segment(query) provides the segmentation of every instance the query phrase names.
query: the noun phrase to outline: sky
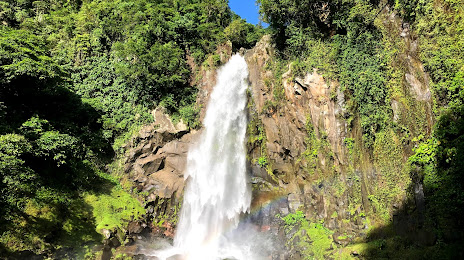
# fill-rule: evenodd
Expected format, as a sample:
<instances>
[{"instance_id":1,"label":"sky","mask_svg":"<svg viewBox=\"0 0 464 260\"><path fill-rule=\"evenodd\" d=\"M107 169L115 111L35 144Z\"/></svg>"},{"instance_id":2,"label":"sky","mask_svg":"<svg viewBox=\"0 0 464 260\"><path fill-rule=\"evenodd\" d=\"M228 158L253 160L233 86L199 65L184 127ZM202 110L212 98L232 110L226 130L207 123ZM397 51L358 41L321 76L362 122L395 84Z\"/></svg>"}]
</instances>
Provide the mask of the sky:
<instances>
[{"instance_id":1,"label":"sky","mask_svg":"<svg viewBox=\"0 0 464 260\"><path fill-rule=\"evenodd\" d=\"M256 4L255 0L229 0L229 5L232 11L233 11L248 22L252 24L258 24L259 20L258 6Z\"/></svg>"}]
</instances>

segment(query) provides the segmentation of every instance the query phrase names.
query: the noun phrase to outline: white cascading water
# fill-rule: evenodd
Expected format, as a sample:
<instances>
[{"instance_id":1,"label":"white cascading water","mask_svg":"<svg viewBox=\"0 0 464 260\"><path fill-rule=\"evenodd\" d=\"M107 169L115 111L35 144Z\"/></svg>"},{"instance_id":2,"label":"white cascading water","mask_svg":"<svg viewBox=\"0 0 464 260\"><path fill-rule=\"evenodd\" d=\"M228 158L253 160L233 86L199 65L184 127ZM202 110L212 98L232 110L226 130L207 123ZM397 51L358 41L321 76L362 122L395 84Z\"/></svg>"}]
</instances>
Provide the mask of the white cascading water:
<instances>
[{"instance_id":1,"label":"white cascading water","mask_svg":"<svg viewBox=\"0 0 464 260\"><path fill-rule=\"evenodd\" d=\"M188 155L187 168L185 175L188 182L184 195L181 214L174 241L174 249L169 251L182 255L182 259L195 260L213 260L230 258L246 260L253 259L249 252L239 245L241 238L233 232L239 222L239 216L249 210L251 199L251 191L246 171L246 162L245 141L247 118L245 109L247 101L246 93L247 85L246 81L248 74L247 65L243 57L236 53L218 72L217 83L212 92L204 121L204 130L197 145L191 148Z\"/></svg>"}]
</instances>

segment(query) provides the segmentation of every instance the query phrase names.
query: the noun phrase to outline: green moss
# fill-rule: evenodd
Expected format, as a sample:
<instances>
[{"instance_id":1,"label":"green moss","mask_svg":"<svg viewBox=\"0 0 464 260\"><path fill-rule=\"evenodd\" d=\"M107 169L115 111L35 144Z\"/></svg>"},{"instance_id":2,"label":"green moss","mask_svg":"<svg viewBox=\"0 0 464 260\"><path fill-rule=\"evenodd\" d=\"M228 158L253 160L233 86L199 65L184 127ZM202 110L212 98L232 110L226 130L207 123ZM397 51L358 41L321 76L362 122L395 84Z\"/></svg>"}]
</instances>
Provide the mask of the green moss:
<instances>
[{"instance_id":1,"label":"green moss","mask_svg":"<svg viewBox=\"0 0 464 260\"><path fill-rule=\"evenodd\" d=\"M6 247L8 253L2 252L6 254L21 251L29 251L42 253L48 251L53 247L58 248L67 247L76 248L80 248L83 243L91 243L100 242L102 237L95 231L95 223L92 214L92 208L82 199L76 198L69 201L66 208L60 208L59 205L47 204L32 200L27 200L24 210L24 214L16 216L9 224L8 231L3 232L0 236L0 243ZM60 242L58 243L49 243L50 237Z\"/></svg>"},{"instance_id":2,"label":"green moss","mask_svg":"<svg viewBox=\"0 0 464 260\"><path fill-rule=\"evenodd\" d=\"M333 232L326 228L320 223L310 223L305 217L302 211L296 211L295 213L291 213L286 216L281 218L284 221L286 233L293 234L291 238L287 243L291 246L296 246L298 250L302 252L304 256L304 259L326 259L330 255L332 250L334 247L333 241L331 236ZM294 227L298 227L299 228L295 231ZM297 244L293 242L298 241Z\"/></svg>"},{"instance_id":3,"label":"green moss","mask_svg":"<svg viewBox=\"0 0 464 260\"><path fill-rule=\"evenodd\" d=\"M318 136L311 122L311 118L308 114L306 121L306 125L307 137L305 138L306 150L302 154L299 160L303 160L307 163L305 169L309 176L316 175L320 180L326 177L332 177L335 172L334 159L334 154L332 150L329 142L327 133L323 130L319 130ZM325 167L317 162L322 158L326 159Z\"/></svg>"},{"instance_id":4,"label":"green moss","mask_svg":"<svg viewBox=\"0 0 464 260\"><path fill-rule=\"evenodd\" d=\"M285 91L283 85L282 76L286 71L287 70L286 61L276 58L273 63L273 65L272 70L274 79L273 84L273 98L279 105L283 102L286 101Z\"/></svg>"},{"instance_id":5,"label":"green moss","mask_svg":"<svg viewBox=\"0 0 464 260\"><path fill-rule=\"evenodd\" d=\"M284 60L278 57L273 56L266 64L265 69L272 72L272 78L266 77L264 79L264 83L268 91L272 91L272 96L270 99L266 100L263 108L261 112L262 114L271 115L278 112L279 109L286 100L285 91L283 86L282 75L286 72L287 68L287 61Z\"/></svg>"},{"instance_id":6,"label":"green moss","mask_svg":"<svg viewBox=\"0 0 464 260\"><path fill-rule=\"evenodd\" d=\"M314 68L318 69L318 73L323 75L324 79L336 79L337 77L338 69L336 63L335 64L337 51L336 53L331 42L323 39L309 38L306 45L307 47L303 56L305 57L304 61L300 61L298 58L296 59L297 63L304 63L295 67L297 75L304 71L307 72L312 72L313 67Z\"/></svg>"},{"instance_id":7,"label":"green moss","mask_svg":"<svg viewBox=\"0 0 464 260\"><path fill-rule=\"evenodd\" d=\"M404 159L404 152L402 149L402 144L400 139L396 133L391 130L386 132L381 132L376 135L376 140L374 146L374 164L380 173L377 177L377 184L374 186L373 193L368 196L369 200L383 220L387 222L390 220L391 212L391 205L395 203L400 203L407 194L406 193L411 183L411 178L409 174L409 170Z\"/></svg>"},{"instance_id":8,"label":"green moss","mask_svg":"<svg viewBox=\"0 0 464 260\"><path fill-rule=\"evenodd\" d=\"M125 150L121 147L125 144L139 132L142 127L142 125L140 124L134 124L136 125L132 125L128 131L117 137L116 137L112 146L114 150L120 154L123 154L121 153Z\"/></svg>"},{"instance_id":9,"label":"green moss","mask_svg":"<svg viewBox=\"0 0 464 260\"><path fill-rule=\"evenodd\" d=\"M261 113L267 115L271 115L277 112L277 110L279 106L278 102L277 102L273 100L266 100L262 109Z\"/></svg>"},{"instance_id":10,"label":"green moss","mask_svg":"<svg viewBox=\"0 0 464 260\"><path fill-rule=\"evenodd\" d=\"M353 156L354 142L355 141L354 138L345 138L343 142L344 142L345 147L348 149L350 156Z\"/></svg>"},{"instance_id":11,"label":"green moss","mask_svg":"<svg viewBox=\"0 0 464 260\"><path fill-rule=\"evenodd\" d=\"M347 184L338 179L336 179L334 184L332 184L332 188L333 187L335 191L334 195L337 197L340 197L346 192L347 188Z\"/></svg>"},{"instance_id":12,"label":"green moss","mask_svg":"<svg viewBox=\"0 0 464 260\"><path fill-rule=\"evenodd\" d=\"M277 177L274 175L273 171L272 162L269 157L266 144L267 142L266 134L264 128L264 126L260 118L258 113L255 108L253 99L250 92L248 90L248 105L250 118L247 127L247 147L250 147L254 149L259 149L259 158L251 158L251 162L258 165L262 168L265 168L268 174L274 181L278 181Z\"/></svg>"},{"instance_id":13,"label":"green moss","mask_svg":"<svg viewBox=\"0 0 464 260\"><path fill-rule=\"evenodd\" d=\"M220 66L221 64L221 62L220 55L216 54L210 54L205 60L202 64L203 69L207 70L212 69L214 69Z\"/></svg>"},{"instance_id":14,"label":"green moss","mask_svg":"<svg viewBox=\"0 0 464 260\"><path fill-rule=\"evenodd\" d=\"M134 259L133 257L129 256L125 253L119 253L115 255L113 259L116 260L130 260Z\"/></svg>"},{"instance_id":15,"label":"green moss","mask_svg":"<svg viewBox=\"0 0 464 260\"><path fill-rule=\"evenodd\" d=\"M305 259L311 259L311 254L316 259L326 259L326 255L328 255L328 252L332 246L333 242L331 238L332 232L321 225L321 224L311 223L308 225L302 224L301 230L306 230L307 236L302 236L299 244L302 247L306 247L308 248L302 252L309 257Z\"/></svg>"},{"instance_id":16,"label":"green moss","mask_svg":"<svg viewBox=\"0 0 464 260\"><path fill-rule=\"evenodd\" d=\"M153 220L153 225L160 227L163 227L163 224L167 222L173 225L177 224L179 219L179 215L181 207L182 201L178 201L174 199L170 198L162 198L158 197L158 198L155 202L157 203L153 207L154 212L158 212L157 213Z\"/></svg>"},{"instance_id":17,"label":"green moss","mask_svg":"<svg viewBox=\"0 0 464 260\"><path fill-rule=\"evenodd\" d=\"M96 225L96 229L99 233L104 229L112 230L112 229L124 227L130 220L139 218L145 211L140 202L131 196L128 192L124 191L121 187L114 186L109 194L96 194L90 193L85 196L85 201L92 206L92 213L95 219Z\"/></svg>"},{"instance_id":18,"label":"green moss","mask_svg":"<svg viewBox=\"0 0 464 260\"><path fill-rule=\"evenodd\" d=\"M268 164L267 157L263 156L262 156L258 158L258 165L263 168L267 166Z\"/></svg>"}]
</instances>

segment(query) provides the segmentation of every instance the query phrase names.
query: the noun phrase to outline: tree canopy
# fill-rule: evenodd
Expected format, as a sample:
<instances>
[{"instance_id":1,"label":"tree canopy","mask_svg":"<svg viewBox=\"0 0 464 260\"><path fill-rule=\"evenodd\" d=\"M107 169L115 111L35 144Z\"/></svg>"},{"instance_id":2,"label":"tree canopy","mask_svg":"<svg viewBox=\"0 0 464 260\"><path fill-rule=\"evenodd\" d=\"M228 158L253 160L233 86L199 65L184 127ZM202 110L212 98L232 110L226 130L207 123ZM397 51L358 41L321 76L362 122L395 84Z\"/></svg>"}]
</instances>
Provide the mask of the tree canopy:
<instances>
[{"instance_id":1,"label":"tree canopy","mask_svg":"<svg viewBox=\"0 0 464 260\"><path fill-rule=\"evenodd\" d=\"M192 57L198 66L225 41L233 39L235 47L252 46L259 37L235 37L243 32L252 33L259 29L246 23L230 11L227 0L62 0L0 0L0 131L0 243L0 250L13 251L31 250L37 253L62 246L65 241L84 242L94 238L92 233L70 239L70 229L80 230L90 225L101 225L84 216L85 204L83 197L90 193L105 192L108 185L119 186L105 171L105 166L120 150L121 145L136 128L153 120L150 111L163 101L169 100L173 105L169 111L177 114L191 127L198 126L198 110L195 106L196 87L189 82L194 71L187 63L187 57ZM240 25L228 27L233 21ZM25 225L32 227L26 232Z\"/></svg>"}]
</instances>

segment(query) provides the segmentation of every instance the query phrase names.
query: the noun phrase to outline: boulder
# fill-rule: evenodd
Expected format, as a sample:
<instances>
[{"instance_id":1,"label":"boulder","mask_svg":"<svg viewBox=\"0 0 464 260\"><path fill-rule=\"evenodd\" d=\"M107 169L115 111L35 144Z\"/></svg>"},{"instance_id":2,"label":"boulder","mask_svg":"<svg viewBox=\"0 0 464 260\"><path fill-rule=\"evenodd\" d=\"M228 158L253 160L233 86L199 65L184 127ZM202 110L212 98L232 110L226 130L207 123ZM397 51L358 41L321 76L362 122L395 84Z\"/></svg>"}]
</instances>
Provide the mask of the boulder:
<instances>
[{"instance_id":1,"label":"boulder","mask_svg":"<svg viewBox=\"0 0 464 260\"><path fill-rule=\"evenodd\" d=\"M159 170L165 158L152 154L151 154L144 157L142 157L136 160L133 167L139 172L136 173L148 175L155 172Z\"/></svg>"},{"instance_id":2,"label":"boulder","mask_svg":"<svg viewBox=\"0 0 464 260\"><path fill-rule=\"evenodd\" d=\"M128 224L127 228L127 232L130 234L137 234L141 233L144 229L144 225L145 226L147 225L145 224L140 221L132 221Z\"/></svg>"}]
</instances>

